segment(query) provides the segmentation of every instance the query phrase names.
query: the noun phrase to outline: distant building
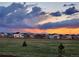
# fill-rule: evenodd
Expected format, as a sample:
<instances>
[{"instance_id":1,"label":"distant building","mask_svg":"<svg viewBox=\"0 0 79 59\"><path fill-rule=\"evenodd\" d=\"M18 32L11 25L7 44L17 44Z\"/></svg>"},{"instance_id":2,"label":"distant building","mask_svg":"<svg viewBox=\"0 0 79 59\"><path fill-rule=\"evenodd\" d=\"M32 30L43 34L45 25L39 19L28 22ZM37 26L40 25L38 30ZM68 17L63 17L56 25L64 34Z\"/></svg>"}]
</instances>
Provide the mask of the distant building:
<instances>
[{"instance_id":1,"label":"distant building","mask_svg":"<svg viewBox=\"0 0 79 59\"><path fill-rule=\"evenodd\" d=\"M13 38L13 33L7 33L6 37L9 38Z\"/></svg>"},{"instance_id":2,"label":"distant building","mask_svg":"<svg viewBox=\"0 0 79 59\"><path fill-rule=\"evenodd\" d=\"M55 34L57 33L52 34L48 34L40 33L42 34L38 33L22 33L18 32L14 33L8 33L0 32L0 38L23 38L30 39L28 38L35 39L64 39L62 40L67 39L79 39L79 34Z\"/></svg>"},{"instance_id":3,"label":"distant building","mask_svg":"<svg viewBox=\"0 0 79 59\"><path fill-rule=\"evenodd\" d=\"M23 33L15 33L13 34L14 38L24 38L24 37Z\"/></svg>"},{"instance_id":4,"label":"distant building","mask_svg":"<svg viewBox=\"0 0 79 59\"><path fill-rule=\"evenodd\" d=\"M76 35L79 40L79 34Z\"/></svg>"},{"instance_id":5,"label":"distant building","mask_svg":"<svg viewBox=\"0 0 79 59\"><path fill-rule=\"evenodd\" d=\"M75 35L77 34L73 34L72 37L72 39L79 39L79 34Z\"/></svg>"},{"instance_id":6,"label":"distant building","mask_svg":"<svg viewBox=\"0 0 79 59\"><path fill-rule=\"evenodd\" d=\"M66 34L62 36L62 39L72 39L72 35L68 34Z\"/></svg>"},{"instance_id":7,"label":"distant building","mask_svg":"<svg viewBox=\"0 0 79 59\"><path fill-rule=\"evenodd\" d=\"M30 38L30 34L26 33L23 33L24 38Z\"/></svg>"},{"instance_id":8,"label":"distant building","mask_svg":"<svg viewBox=\"0 0 79 59\"><path fill-rule=\"evenodd\" d=\"M60 39L60 35L56 34L49 34L48 37L50 39Z\"/></svg>"},{"instance_id":9,"label":"distant building","mask_svg":"<svg viewBox=\"0 0 79 59\"><path fill-rule=\"evenodd\" d=\"M5 38L6 37L6 33L1 32L0 34L0 38Z\"/></svg>"}]
</instances>

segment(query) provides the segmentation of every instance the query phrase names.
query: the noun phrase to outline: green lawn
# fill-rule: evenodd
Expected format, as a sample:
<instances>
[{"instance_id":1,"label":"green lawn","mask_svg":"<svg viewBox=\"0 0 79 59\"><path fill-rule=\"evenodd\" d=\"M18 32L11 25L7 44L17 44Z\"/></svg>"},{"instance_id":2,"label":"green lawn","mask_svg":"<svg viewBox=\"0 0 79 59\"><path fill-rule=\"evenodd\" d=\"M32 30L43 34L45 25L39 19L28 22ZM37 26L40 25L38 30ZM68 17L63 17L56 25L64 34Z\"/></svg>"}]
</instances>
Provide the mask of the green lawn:
<instances>
[{"instance_id":1,"label":"green lawn","mask_svg":"<svg viewBox=\"0 0 79 59\"><path fill-rule=\"evenodd\" d=\"M65 52L64 56L67 57L79 57L79 40L52 40L38 39L1 39L0 37L0 55L7 55L22 56L26 56L30 57L28 56L33 57L34 56L35 57L39 57L37 56L42 57L57 57L58 55L58 50L57 52L58 48L58 45L62 42L65 47ZM22 44L24 40L26 40L27 46L28 47L22 47Z\"/></svg>"}]
</instances>

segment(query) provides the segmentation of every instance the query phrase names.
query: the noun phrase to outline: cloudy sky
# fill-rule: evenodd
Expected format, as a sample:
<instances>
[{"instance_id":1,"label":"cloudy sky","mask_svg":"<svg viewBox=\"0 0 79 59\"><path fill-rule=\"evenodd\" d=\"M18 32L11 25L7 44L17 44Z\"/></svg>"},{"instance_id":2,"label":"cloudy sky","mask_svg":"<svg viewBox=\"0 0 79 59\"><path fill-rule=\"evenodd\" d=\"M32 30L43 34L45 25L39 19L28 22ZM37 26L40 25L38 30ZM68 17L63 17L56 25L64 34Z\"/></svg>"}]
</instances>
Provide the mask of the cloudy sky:
<instances>
[{"instance_id":1,"label":"cloudy sky","mask_svg":"<svg viewBox=\"0 0 79 59\"><path fill-rule=\"evenodd\" d=\"M0 2L0 32L17 32L17 31L21 32L25 32L38 33L49 33L53 34L51 33L66 34L79 34L79 3L77 2L34 2L36 3L32 2L27 3L29 2L18 3L20 2L17 3L13 2Z\"/></svg>"}]
</instances>

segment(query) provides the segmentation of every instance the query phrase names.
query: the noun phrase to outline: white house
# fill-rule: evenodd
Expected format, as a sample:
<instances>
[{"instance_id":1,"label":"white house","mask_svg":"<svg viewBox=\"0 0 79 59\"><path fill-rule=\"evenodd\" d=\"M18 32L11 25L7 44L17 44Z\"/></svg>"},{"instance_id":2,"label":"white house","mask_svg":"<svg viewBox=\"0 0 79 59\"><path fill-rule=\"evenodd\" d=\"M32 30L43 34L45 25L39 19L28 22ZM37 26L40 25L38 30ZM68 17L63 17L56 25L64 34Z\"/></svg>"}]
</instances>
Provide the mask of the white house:
<instances>
[{"instance_id":1,"label":"white house","mask_svg":"<svg viewBox=\"0 0 79 59\"><path fill-rule=\"evenodd\" d=\"M72 35L66 34L64 35L63 35L62 39L72 39Z\"/></svg>"},{"instance_id":2,"label":"white house","mask_svg":"<svg viewBox=\"0 0 79 59\"><path fill-rule=\"evenodd\" d=\"M47 36L49 37L47 38L52 39L60 39L60 35L56 34L51 34Z\"/></svg>"},{"instance_id":3,"label":"white house","mask_svg":"<svg viewBox=\"0 0 79 59\"><path fill-rule=\"evenodd\" d=\"M14 36L14 38L24 38L23 34L21 33L15 33Z\"/></svg>"},{"instance_id":4,"label":"white house","mask_svg":"<svg viewBox=\"0 0 79 59\"><path fill-rule=\"evenodd\" d=\"M5 33L0 33L0 37L4 37L8 34Z\"/></svg>"}]
</instances>

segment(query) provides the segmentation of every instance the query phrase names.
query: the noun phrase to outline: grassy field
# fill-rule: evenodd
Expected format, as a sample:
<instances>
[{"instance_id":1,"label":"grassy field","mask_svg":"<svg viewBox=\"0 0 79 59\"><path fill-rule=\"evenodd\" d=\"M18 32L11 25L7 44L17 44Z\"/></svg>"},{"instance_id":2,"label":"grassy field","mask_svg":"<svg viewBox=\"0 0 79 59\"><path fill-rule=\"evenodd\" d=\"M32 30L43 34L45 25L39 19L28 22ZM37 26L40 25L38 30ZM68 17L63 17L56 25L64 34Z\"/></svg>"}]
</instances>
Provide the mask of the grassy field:
<instances>
[{"instance_id":1,"label":"grassy field","mask_svg":"<svg viewBox=\"0 0 79 59\"><path fill-rule=\"evenodd\" d=\"M0 38L0 55L10 55L22 57L57 57L58 55L58 45L62 42L65 48L65 52L63 56L68 57L79 57L79 40L52 40L38 39L4 39ZM22 47L22 44L24 40L26 40L27 46L28 47Z\"/></svg>"}]
</instances>

